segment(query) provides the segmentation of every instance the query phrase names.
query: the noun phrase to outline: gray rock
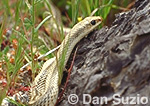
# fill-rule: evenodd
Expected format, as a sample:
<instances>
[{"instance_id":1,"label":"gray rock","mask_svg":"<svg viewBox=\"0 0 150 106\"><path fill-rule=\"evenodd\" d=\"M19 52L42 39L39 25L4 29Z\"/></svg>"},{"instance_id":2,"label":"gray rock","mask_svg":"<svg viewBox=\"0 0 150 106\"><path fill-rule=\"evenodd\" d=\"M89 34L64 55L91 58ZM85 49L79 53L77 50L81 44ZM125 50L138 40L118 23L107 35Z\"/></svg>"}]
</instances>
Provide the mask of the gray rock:
<instances>
[{"instance_id":1,"label":"gray rock","mask_svg":"<svg viewBox=\"0 0 150 106\"><path fill-rule=\"evenodd\" d=\"M116 15L116 19L113 23L111 27L105 27L90 34L89 36L78 43L78 49L75 61L69 82L65 91L65 95L59 105L60 106L114 106L114 94L118 94L122 97L134 97L136 98L135 102L138 104L130 104L132 98L129 98L129 103L127 104L119 104L118 106L144 106L141 102L144 101L150 97L150 0L137 0L134 8L127 12L124 12ZM103 104L104 102L100 104L93 104L97 102L92 101L88 104L84 105L83 102L83 94L88 94L94 97L108 97L107 104ZM68 98L70 94L76 94L79 100L76 104L72 105L68 102ZM150 102L148 102L145 106L150 106ZM68 67L71 61L71 59L68 63ZM90 98L87 97L86 100L88 101ZM138 99L141 100L139 103L137 101ZM124 102L128 102L127 98ZM74 100L77 98L71 98ZM141 98L146 97L148 98Z\"/></svg>"}]
</instances>

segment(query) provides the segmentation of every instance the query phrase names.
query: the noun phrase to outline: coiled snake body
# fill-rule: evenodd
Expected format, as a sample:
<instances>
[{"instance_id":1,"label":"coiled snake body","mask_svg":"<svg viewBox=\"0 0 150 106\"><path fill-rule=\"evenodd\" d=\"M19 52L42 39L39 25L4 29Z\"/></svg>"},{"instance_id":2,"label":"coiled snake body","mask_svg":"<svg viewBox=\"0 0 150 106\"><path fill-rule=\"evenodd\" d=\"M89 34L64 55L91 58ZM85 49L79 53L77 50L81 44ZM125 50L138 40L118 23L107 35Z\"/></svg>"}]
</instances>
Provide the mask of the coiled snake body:
<instances>
[{"instance_id":1,"label":"coiled snake body","mask_svg":"<svg viewBox=\"0 0 150 106\"><path fill-rule=\"evenodd\" d=\"M100 16L91 16L93 17L88 17L83 20L75 25L67 35L61 44L60 48L57 53L56 57L52 58L45 62L40 73L37 76L33 82L31 89L31 93L30 94L31 98L29 102L29 105L36 106L54 106L57 100L59 88L59 74L58 76L59 70L60 70L64 68L74 47L81 39L89 33L100 24L102 20Z\"/></svg>"}]
</instances>

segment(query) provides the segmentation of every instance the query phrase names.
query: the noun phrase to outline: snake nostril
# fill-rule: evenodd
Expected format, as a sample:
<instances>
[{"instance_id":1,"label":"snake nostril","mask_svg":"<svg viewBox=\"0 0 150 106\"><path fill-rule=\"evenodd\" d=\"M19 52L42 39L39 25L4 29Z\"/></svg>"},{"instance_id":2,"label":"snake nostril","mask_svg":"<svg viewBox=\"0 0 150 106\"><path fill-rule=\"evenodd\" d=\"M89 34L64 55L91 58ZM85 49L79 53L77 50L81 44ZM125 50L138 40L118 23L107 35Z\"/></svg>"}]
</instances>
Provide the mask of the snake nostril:
<instances>
[{"instance_id":1,"label":"snake nostril","mask_svg":"<svg viewBox=\"0 0 150 106\"><path fill-rule=\"evenodd\" d=\"M98 20L98 21L102 21L102 20L101 16Z\"/></svg>"}]
</instances>

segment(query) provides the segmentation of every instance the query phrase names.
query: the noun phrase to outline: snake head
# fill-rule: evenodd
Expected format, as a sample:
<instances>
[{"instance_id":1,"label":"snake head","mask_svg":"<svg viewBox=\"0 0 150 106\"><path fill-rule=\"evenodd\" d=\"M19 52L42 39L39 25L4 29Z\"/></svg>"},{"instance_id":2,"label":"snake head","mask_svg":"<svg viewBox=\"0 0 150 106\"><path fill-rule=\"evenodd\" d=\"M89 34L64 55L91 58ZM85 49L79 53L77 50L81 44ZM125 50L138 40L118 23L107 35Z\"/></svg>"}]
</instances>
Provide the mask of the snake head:
<instances>
[{"instance_id":1,"label":"snake head","mask_svg":"<svg viewBox=\"0 0 150 106\"><path fill-rule=\"evenodd\" d=\"M92 31L99 25L100 25L101 21L102 23L102 18L99 16L90 16L92 17L87 17L78 23L72 28L71 32L71 36L75 36L73 37L76 38L81 39Z\"/></svg>"},{"instance_id":2,"label":"snake head","mask_svg":"<svg viewBox=\"0 0 150 106\"><path fill-rule=\"evenodd\" d=\"M87 26L91 27L95 27L94 28L98 26L102 21L102 17L98 16L90 16L92 17L87 17L82 21L86 21L84 22L88 25Z\"/></svg>"}]
</instances>

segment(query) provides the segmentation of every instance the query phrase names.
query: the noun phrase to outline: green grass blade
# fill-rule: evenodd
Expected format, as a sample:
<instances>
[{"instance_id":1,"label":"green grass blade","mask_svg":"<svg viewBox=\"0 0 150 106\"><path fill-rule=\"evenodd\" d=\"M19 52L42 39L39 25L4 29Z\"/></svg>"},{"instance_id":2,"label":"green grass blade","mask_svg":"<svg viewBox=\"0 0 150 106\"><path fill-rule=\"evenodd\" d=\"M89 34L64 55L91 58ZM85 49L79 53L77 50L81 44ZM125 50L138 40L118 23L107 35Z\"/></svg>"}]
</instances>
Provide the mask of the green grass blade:
<instances>
[{"instance_id":1,"label":"green grass blade","mask_svg":"<svg viewBox=\"0 0 150 106\"><path fill-rule=\"evenodd\" d=\"M72 12L72 20L73 26L77 21L77 20L79 9L79 4L80 0L71 0Z\"/></svg>"},{"instance_id":2,"label":"green grass blade","mask_svg":"<svg viewBox=\"0 0 150 106\"><path fill-rule=\"evenodd\" d=\"M35 29L34 33L36 33L39 29L46 21L52 17L52 15L50 15L46 17Z\"/></svg>"},{"instance_id":3,"label":"green grass blade","mask_svg":"<svg viewBox=\"0 0 150 106\"><path fill-rule=\"evenodd\" d=\"M4 7L8 16L11 15L11 12L9 4L9 0L2 0Z\"/></svg>"},{"instance_id":4,"label":"green grass blade","mask_svg":"<svg viewBox=\"0 0 150 106\"><path fill-rule=\"evenodd\" d=\"M15 12L15 28L18 23L20 17L19 16L19 11L22 1L23 0L17 0Z\"/></svg>"}]
</instances>

